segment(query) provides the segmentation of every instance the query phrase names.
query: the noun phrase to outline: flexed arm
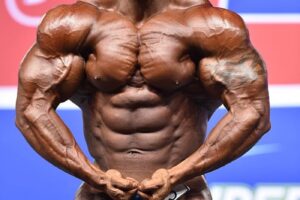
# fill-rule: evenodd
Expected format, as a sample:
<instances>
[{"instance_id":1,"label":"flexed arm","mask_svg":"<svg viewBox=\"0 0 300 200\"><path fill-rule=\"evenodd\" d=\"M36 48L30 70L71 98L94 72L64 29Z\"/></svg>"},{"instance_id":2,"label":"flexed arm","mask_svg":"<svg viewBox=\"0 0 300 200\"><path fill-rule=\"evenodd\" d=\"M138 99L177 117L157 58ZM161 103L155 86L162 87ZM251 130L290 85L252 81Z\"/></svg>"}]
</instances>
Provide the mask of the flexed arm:
<instances>
[{"instance_id":1,"label":"flexed arm","mask_svg":"<svg viewBox=\"0 0 300 200\"><path fill-rule=\"evenodd\" d=\"M16 124L32 147L42 156L54 165L71 174L81 179L101 192L105 192L112 197L119 196L129 196L133 193L126 193L121 190L123 189L127 191L135 188L135 181L123 178L119 172L111 171L104 172L88 160L79 147L70 131L58 115L55 110L58 104L71 97L76 91L84 79L85 62L81 55L84 48L89 48L87 42L92 27L98 11L92 6L85 3L78 3L71 6L62 6L50 11L45 17L38 30L37 42L28 53L22 63L19 74L18 96L16 106Z\"/></svg>"},{"instance_id":2,"label":"flexed arm","mask_svg":"<svg viewBox=\"0 0 300 200\"><path fill-rule=\"evenodd\" d=\"M74 5L72 6L62 6L50 11L45 17L38 29L37 42L32 48L23 60L19 73L18 95L16 107L16 123L19 128L27 140L36 151L53 164L73 175L93 185L98 186L101 171L89 162L76 143L74 137L55 111L56 106L61 102L69 98L76 90L84 77L84 61L77 51L89 30L89 26L87 25L79 30L69 27L72 25L65 22L67 21L72 22L76 17L70 18L69 14L70 10L75 8L80 9L80 5ZM63 34L70 34L67 36Z\"/></svg>"},{"instance_id":3,"label":"flexed arm","mask_svg":"<svg viewBox=\"0 0 300 200\"><path fill-rule=\"evenodd\" d=\"M178 183L203 174L218 168L230 162L243 154L253 146L270 127L269 116L269 102L266 72L263 62L258 54L253 48L249 41L248 33L244 24L240 17L233 13L222 9L210 8L203 10L192 10L189 17L193 18L187 24L193 28L193 35L190 42L198 48L205 54L205 58L200 61L198 76L209 93L220 99L228 110L228 112L214 128L208 136L204 144L189 157L180 164L169 170L171 182Z\"/></svg>"},{"instance_id":4,"label":"flexed arm","mask_svg":"<svg viewBox=\"0 0 300 200\"><path fill-rule=\"evenodd\" d=\"M32 147L46 159L55 165L68 172L92 184L96 183L98 178L99 170L90 163L84 155L76 143L70 131L57 114L54 109L61 100L66 98L76 90L83 77L83 68L84 64L83 59L75 55L57 56L57 57L45 55L37 46L34 46L26 57L21 66L19 78L18 94L16 110L17 114L16 124ZM75 75L77 80L68 81L68 79L74 79ZM60 85L64 82L65 85Z\"/></svg>"}]
</instances>

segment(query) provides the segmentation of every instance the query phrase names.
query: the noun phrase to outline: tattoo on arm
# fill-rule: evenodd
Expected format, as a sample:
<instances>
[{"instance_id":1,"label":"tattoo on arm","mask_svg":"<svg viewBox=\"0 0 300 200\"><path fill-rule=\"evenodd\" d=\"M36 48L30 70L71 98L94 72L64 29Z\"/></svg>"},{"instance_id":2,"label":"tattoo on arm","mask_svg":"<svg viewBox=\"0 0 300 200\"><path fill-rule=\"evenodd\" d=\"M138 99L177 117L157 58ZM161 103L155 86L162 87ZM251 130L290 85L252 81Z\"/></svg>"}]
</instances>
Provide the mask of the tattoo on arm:
<instances>
[{"instance_id":1,"label":"tattoo on arm","mask_svg":"<svg viewBox=\"0 0 300 200\"><path fill-rule=\"evenodd\" d=\"M204 144L188 158L170 170L171 177L175 177L174 182L179 183L194 177L216 169L230 162L243 154L253 146L270 128L269 113L269 102L266 70L263 62L259 55L251 45L244 25L240 18L226 10L220 9L212 8L206 15L205 10L199 14L203 21L211 19L209 28L205 30L198 28L196 22L190 22L195 30L195 35L192 39L193 44L203 51L206 56L200 61L198 75L206 90L214 96L220 99L229 111L218 123L209 134ZM210 32L217 30L218 32ZM205 14L205 19L202 18Z\"/></svg>"}]
</instances>

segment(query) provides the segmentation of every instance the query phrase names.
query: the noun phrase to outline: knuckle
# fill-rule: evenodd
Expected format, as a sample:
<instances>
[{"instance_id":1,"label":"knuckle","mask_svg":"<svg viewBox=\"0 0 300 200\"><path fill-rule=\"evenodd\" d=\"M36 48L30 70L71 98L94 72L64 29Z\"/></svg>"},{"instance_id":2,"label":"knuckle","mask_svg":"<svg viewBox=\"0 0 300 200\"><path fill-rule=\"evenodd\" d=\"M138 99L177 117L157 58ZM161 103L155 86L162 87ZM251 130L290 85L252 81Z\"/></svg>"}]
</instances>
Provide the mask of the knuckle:
<instances>
[{"instance_id":1,"label":"knuckle","mask_svg":"<svg viewBox=\"0 0 300 200\"><path fill-rule=\"evenodd\" d=\"M163 198L160 198L160 195L153 195L152 198L152 200L161 200Z\"/></svg>"},{"instance_id":2,"label":"knuckle","mask_svg":"<svg viewBox=\"0 0 300 200\"><path fill-rule=\"evenodd\" d=\"M121 176L120 172L116 170L112 169L111 169L107 171L106 170L106 174L109 176L119 176L117 177Z\"/></svg>"},{"instance_id":3,"label":"knuckle","mask_svg":"<svg viewBox=\"0 0 300 200\"><path fill-rule=\"evenodd\" d=\"M111 192L113 191L109 192L108 195L114 199L118 200L121 199L122 195L119 193L115 191Z\"/></svg>"}]
</instances>

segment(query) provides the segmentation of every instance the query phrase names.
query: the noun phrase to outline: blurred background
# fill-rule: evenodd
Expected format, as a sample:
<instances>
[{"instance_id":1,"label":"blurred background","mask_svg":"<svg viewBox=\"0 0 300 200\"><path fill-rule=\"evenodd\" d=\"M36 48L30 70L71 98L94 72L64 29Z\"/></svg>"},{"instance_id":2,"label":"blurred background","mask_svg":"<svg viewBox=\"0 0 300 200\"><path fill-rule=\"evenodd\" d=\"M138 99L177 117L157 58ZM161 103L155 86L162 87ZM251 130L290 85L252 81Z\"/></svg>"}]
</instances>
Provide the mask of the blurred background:
<instances>
[{"instance_id":1,"label":"blurred background","mask_svg":"<svg viewBox=\"0 0 300 200\"><path fill-rule=\"evenodd\" d=\"M239 13L244 19L248 26L252 42L266 62L268 68L270 89L272 130L254 147L244 156L222 168L206 175L215 200L300 200L300 50L300 0L213 0L212 3L216 6L226 8ZM79 180L63 172L49 164L34 152L14 125L17 73L20 61L35 40L36 27L42 15L49 9L63 3L73 3L75 0L0 0L0 7L0 131L0 200L64 200L73 199L76 190L80 184ZM78 142L88 155L83 136L80 111L67 102L59 108L59 113L73 132ZM225 113L225 109L219 109L215 114L209 125L210 129Z\"/></svg>"}]
</instances>

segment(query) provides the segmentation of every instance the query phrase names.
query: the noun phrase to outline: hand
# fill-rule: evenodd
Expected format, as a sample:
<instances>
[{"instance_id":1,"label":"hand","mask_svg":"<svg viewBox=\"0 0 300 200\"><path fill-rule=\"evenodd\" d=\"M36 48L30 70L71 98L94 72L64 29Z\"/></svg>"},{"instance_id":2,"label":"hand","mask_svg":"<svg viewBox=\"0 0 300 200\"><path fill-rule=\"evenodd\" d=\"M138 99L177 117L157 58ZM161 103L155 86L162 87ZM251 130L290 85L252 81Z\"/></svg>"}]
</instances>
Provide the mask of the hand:
<instances>
[{"instance_id":1,"label":"hand","mask_svg":"<svg viewBox=\"0 0 300 200\"><path fill-rule=\"evenodd\" d=\"M105 173L106 177L106 184L105 193L115 200L128 200L136 193L138 185L138 183L135 179L127 177L126 178L122 177L121 173L119 171L115 170L109 170Z\"/></svg>"},{"instance_id":2,"label":"hand","mask_svg":"<svg viewBox=\"0 0 300 200\"><path fill-rule=\"evenodd\" d=\"M119 171L111 169L106 172L101 176L101 180L99 180L99 187L91 186L85 186L83 187L88 187L88 191L93 194L97 194L104 193L106 194L114 200L129 200L136 193L138 185L138 183L135 179L131 178L128 177L124 178Z\"/></svg>"},{"instance_id":3,"label":"hand","mask_svg":"<svg viewBox=\"0 0 300 200\"><path fill-rule=\"evenodd\" d=\"M167 197L170 192L172 187L171 184L169 172L165 169L160 169L156 171L153 174L151 179L146 179L141 182L138 187L138 193L143 199L148 200L162 200L166 197Z\"/></svg>"}]
</instances>

